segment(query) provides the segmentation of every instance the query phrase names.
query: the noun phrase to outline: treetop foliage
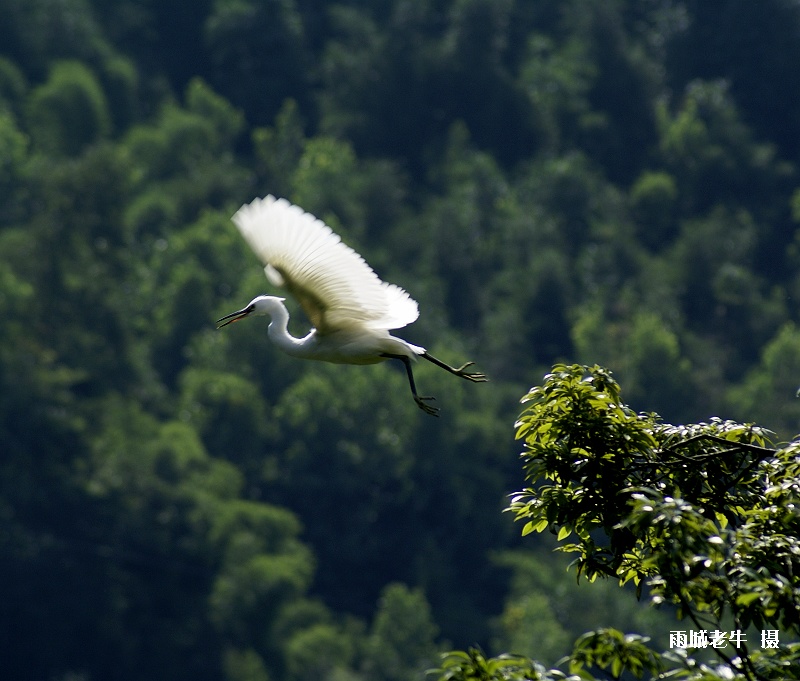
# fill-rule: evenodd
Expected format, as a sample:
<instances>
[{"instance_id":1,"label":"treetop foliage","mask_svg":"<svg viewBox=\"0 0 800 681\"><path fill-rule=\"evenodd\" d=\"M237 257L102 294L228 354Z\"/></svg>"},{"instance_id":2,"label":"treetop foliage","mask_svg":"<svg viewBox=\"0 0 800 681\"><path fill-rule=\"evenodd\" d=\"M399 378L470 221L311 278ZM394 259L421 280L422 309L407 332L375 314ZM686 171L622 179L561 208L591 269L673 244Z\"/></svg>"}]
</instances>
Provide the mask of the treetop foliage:
<instances>
[{"instance_id":1,"label":"treetop foliage","mask_svg":"<svg viewBox=\"0 0 800 681\"><path fill-rule=\"evenodd\" d=\"M795 577L800 566L800 514L798 510L798 441L776 449L770 446L768 431L753 425L719 420L686 426L665 425L655 414L637 414L621 401L620 388L608 371L598 366L558 365L522 401L527 404L517 423L517 438L524 442L523 465L529 487L512 496L508 510L524 523L522 535L549 530L557 535L560 551L578 554L573 562L578 578L614 577L621 586L632 580L637 598L645 594L654 605L674 605L678 616L704 632L727 631L726 622L731 620L737 631L773 629L796 639L800 631L800 594ZM660 656L645 645L646 639L606 629L583 635L566 661L570 671L585 679L595 678L581 670L609 669L615 679L626 669L639 678L647 671L655 678L720 679L785 679L800 674L800 646L791 642L777 649L753 650L748 643L739 645L735 656L713 647L721 663L715 670L672 651ZM445 658L440 678L470 678L478 666L485 666L478 679L530 678L524 664L509 658L487 661L474 651ZM558 678L539 671L532 678Z\"/></svg>"}]
</instances>

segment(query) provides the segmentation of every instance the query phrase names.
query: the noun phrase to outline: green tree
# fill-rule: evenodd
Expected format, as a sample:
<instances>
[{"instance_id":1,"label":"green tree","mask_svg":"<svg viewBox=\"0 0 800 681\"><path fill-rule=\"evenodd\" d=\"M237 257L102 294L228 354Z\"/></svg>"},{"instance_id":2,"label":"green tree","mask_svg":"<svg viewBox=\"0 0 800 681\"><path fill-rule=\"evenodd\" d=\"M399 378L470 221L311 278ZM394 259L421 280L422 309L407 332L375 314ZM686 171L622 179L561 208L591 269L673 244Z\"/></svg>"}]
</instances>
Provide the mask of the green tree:
<instances>
[{"instance_id":1,"label":"green tree","mask_svg":"<svg viewBox=\"0 0 800 681\"><path fill-rule=\"evenodd\" d=\"M457 0L451 3L447 27L441 39L440 55L443 62L441 80L443 105L453 110L449 118L463 120L481 149L491 149L492 156L501 164L512 164L527 156L535 147L537 140L532 122L535 121L534 106L525 89L510 71L516 34L514 22L520 20L512 0ZM497 121L504 121L499 127Z\"/></svg>"},{"instance_id":2,"label":"green tree","mask_svg":"<svg viewBox=\"0 0 800 681\"><path fill-rule=\"evenodd\" d=\"M288 642L286 647L287 665L287 678L291 681L315 681L321 679L335 679L351 665L354 652L353 640L339 628L329 623L318 623L295 634Z\"/></svg>"},{"instance_id":3,"label":"green tree","mask_svg":"<svg viewBox=\"0 0 800 681\"><path fill-rule=\"evenodd\" d=\"M681 205L684 210L705 211L720 201L753 208L773 193L769 185L776 189L781 187L781 177L787 169L775 160L775 148L755 139L752 132L743 121L729 92L728 83L723 80L710 82L698 80L688 84L682 97L670 107L667 99L661 103L657 111L660 151L670 173L677 179ZM754 187L760 187L760 192L753 191Z\"/></svg>"},{"instance_id":4,"label":"green tree","mask_svg":"<svg viewBox=\"0 0 800 681\"><path fill-rule=\"evenodd\" d=\"M586 54L587 45L576 37L559 44L547 34L533 34L529 37L525 59L520 76L533 105L540 147L550 152L564 150L574 145L580 133L591 128L593 120L588 94L596 74L596 68Z\"/></svg>"},{"instance_id":5,"label":"green tree","mask_svg":"<svg viewBox=\"0 0 800 681\"><path fill-rule=\"evenodd\" d=\"M168 218L192 221L208 206L227 207L232 198L240 202L240 187L247 184L251 174L234 159L233 148L245 124L241 112L214 91L201 79L195 78L188 83L185 93L185 106L181 107L172 101L165 101L154 120L128 128L122 144L122 151L129 166L136 194L146 194L150 205L157 201Z\"/></svg>"},{"instance_id":6,"label":"green tree","mask_svg":"<svg viewBox=\"0 0 800 681\"><path fill-rule=\"evenodd\" d=\"M50 0L34 0L24 3L5 0L0 5L0 10L5 18L0 31L0 42L4 47L4 52L23 67L27 75L40 77L46 72L53 59L72 59L87 63L96 62L109 54L111 48L100 25L95 19L89 0L67 0L61 3Z\"/></svg>"},{"instance_id":7,"label":"green tree","mask_svg":"<svg viewBox=\"0 0 800 681\"><path fill-rule=\"evenodd\" d=\"M303 123L296 100L287 99L277 114L273 126L257 128L252 133L256 165L262 186L269 187L272 194L281 197L289 196L293 187L290 179L294 173L304 149L306 141Z\"/></svg>"},{"instance_id":8,"label":"green tree","mask_svg":"<svg viewBox=\"0 0 800 681\"><path fill-rule=\"evenodd\" d=\"M677 231L677 204L678 192L675 180L671 175L662 171L657 172L645 171L635 182L631 188L629 197L632 215L637 225L637 233L643 245L653 250L662 248L673 240Z\"/></svg>"},{"instance_id":9,"label":"green tree","mask_svg":"<svg viewBox=\"0 0 800 681\"><path fill-rule=\"evenodd\" d=\"M400 158L414 175L422 176L430 156L429 145L438 144L443 127L435 112L447 103L443 90L446 83L442 80L438 38L442 19L430 3L413 0L411 2L389 3L383 17L373 17L368 10L347 6L336 7L331 11L332 34L320 56L320 73L324 86L320 102L320 126L325 133L349 139L360 155ZM403 83L402 93L394 91L397 83Z\"/></svg>"},{"instance_id":10,"label":"green tree","mask_svg":"<svg viewBox=\"0 0 800 681\"><path fill-rule=\"evenodd\" d=\"M37 148L48 154L76 155L88 145L107 137L111 130L111 119L105 94L96 76L85 64L74 60L55 63L47 82L32 91L29 101L28 118L32 137Z\"/></svg>"},{"instance_id":11,"label":"green tree","mask_svg":"<svg viewBox=\"0 0 800 681\"><path fill-rule=\"evenodd\" d=\"M122 208L129 195L129 170L118 148L108 143L92 146L75 159L47 159L37 154L32 157L28 170L27 190L38 202L38 209L26 217L27 248L30 255L24 260L13 260L14 267L37 288L35 303L39 311L29 317L45 345L53 350L58 362L80 373L82 393L98 395L112 385L129 386L136 381L140 368L132 350L131 304L124 283L137 265L125 247L125 234L118 226Z\"/></svg>"},{"instance_id":12,"label":"green tree","mask_svg":"<svg viewBox=\"0 0 800 681\"><path fill-rule=\"evenodd\" d=\"M205 21L203 35L212 67L211 79L217 89L246 112L252 122L264 124L272 119L285 99L290 97L300 101L306 101L311 62L306 48L303 18L294 0L214 0Z\"/></svg>"},{"instance_id":13,"label":"green tree","mask_svg":"<svg viewBox=\"0 0 800 681\"><path fill-rule=\"evenodd\" d=\"M431 274L442 277L437 298L433 300L440 305L446 321L461 329L479 316L484 304L482 289L490 279L494 253L492 247L495 230L503 216L496 211L496 206L508 191L507 182L491 155L474 149L467 125L459 121L453 125L449 133L447 149L436 177L441 189L430 201L422 218L424 233L429 236L422 245L422 256Z\"/></svg>"},{"instance_id":14,"label":"green tree","mask_svg":"<svg viewBox=\"0 0 800 681\"><path fill-rule=\"evenodd\" d=\"M27 95L28 85L22 72L14 62L4 57L0 57L0 107L8 112L18 116L22 113L24 100Z\"/></svg>"},{"instance_id":15,"label":"green tree","mask_svg":"<svg viewBox=\"0 0 800 681\"><path fill-rule=\"evenodd\" d=\"M706 3L701 0L691 0L680 7L679 30L673 32L664 43L669 71L668 78L678 89L694 78L714 79L725 78L730 82L730 90L747 119L761 137L778 142L790 158L798 159L799 145L797 109L798 93L793 89L787 91L779 84L789 82L793 75L789 67L800 49L797 39L797 28L800 24L800 11L795 3L784 0L769 0L759 3L750 3L745 0L730 0L720 3ZM749 37L755 35L770 36L769 40L749 41Z\"/></svg>"},{"instance_id":16,"label":"green tree","mask_svg":"<svg viewBox=\"0 0 800 681\"><path fill-rule=\"evenodd\" d=\"M24 181L25 163L28 159L29 139L19 128L16 121L11 113L3 110L0 105L0 207L0 225L6 225L21 217Z\"/></svg>"},{"instance_id":17,"label":"green tree","mask_svg":"<svg viewBox=\"0 0 800 681\"><path fill-rule=\"evenodd\" d=\"M794 323L788 321L778 332L775 337L763 348L761 360L747 375L741 385L731 389L729 399L736 413L749 415L766 424L781 437L787 439L795 437L800 431L800 400L797 396L800 380L800 332Z\"/></svg>"},{"instance_id":18,"label":"green tree","mask_svg":"<svg viewBox=\"0 0 800 681\"><path fill-rule=\"evenodd\" d=\"M297 539L301 528L295 517L285 509L241 498L245 479L232 464L209 456L193 428L182 421L160 422L137 406L118 399L107 399L97 424L91 460L84 465L85 488L103 511L99 522L92 523L90 537L104 545L112 558L106 574L111 589L103 616L114 619L116 607L130 624L123 630L112 628L99 636L106 641L108 659L116 658L129 675L141 658L157 657L159 678L189 678L197 675L203 667L256 670L259 658L271 675L280 675L285 669L284 651L268 632L281 621L285 609L304 599L315 565L309 550ZM90 668L96 668L91 656L84 657ZM177 659L183 659L184 670L177 669ZM150 570L160 571L160 578L152 577ZM126 576L115 582L116 571Z\"/></svg>"},{"instance_id":19,"label":"green tree","mask_svg":"<svg viewBox=\"0 0 800 681\"><path fill-rule=\"evenodd\" d=\"M732 210L719 205L708 213L684 222L678 237L666 258L678 288L679 300L685 331L696 339L714 343L719 357L711 363L708 358L692 358L695 366L706 365L706 370L714 368L726 379L737 378L758 358L759 349L774 335L786 315L786 301L782 289L768 285L768 275L760 273L756 261L761 241L762 231L753 214L745 209Z\"/></svg>"},{"instance_id":20,"label":"green tree","mask_svg":"<svg viewBox=\"0 0 800 681\"><path fill-rule=\"evenodd\" d=\"M662 411L671 415L689 413L685 406L691 403L692 374L690 361L683 354L677 334L658 315L635 306L632 317L612 322L598 307L586 305L580 312L573 326L574 343L580 359L594 357L606 364L613 366L625 380L627 398L641 404L645 409Z\"/></svg>"},{"instance_id":21,"label":"green tree","mask_svg":"<svg viewBox=\"0 0 800 681\"><path fill-rule=\"evenodd\" d=\"M405 681L415 678L421 678L434 661L437 649L434 643L438 630L432 619L430 607L423 593L418 589L409 589L401 584L395 583L387 586L382 592L370 634L367 640L364 668L366 679L385 681Z\"/></svg>"},{"instance_id":22,"label":"green tree","mask_svg":"<svg viewBox=\"0 0 800 681\"><path fill-rule=\"evenodd\" d=\"M625 631L642 631L653 637L659 645L667 646L672 620L671 613L659 612L631 598L622 598L617 584L607 581L597 581L591 585L575 580L568 573L569 562L566 556L556 556L546 551L554 542L540 542L544 545L533 551L505 551L497 557L498 562L512 570L510 590L502 613L496 622L492 650L507 650L526 655L546 665L553 665L570 652L575 638L587 631L603 627L612 627Z\"/></svg>"},{"instance_id":23,"label":"green tree","mask_svg":"<svg viewBox=\"0 0 800 681\"><path fill-rule=\"evenodd\" d=\"M620 401L619 385L600 367L558 365L524 399L527 405L516 424L518 439L524 440L523 467L530 486L513 496L508 509L523 523L522 535L550 530L557 534L561 552L573 553L578 579L614 578L621 586L629 582L654 605L671 604L691 630L723 635L726 646L708 650L717 658L712 665L696 658L697 645L685 642L662 654L650 649L643 637L604 628L582 636L564 662L570 673L588 681L607 671L616 679L624 673L706 681L736 678L748 681L791 678L800 675L800 645L790 641L800 634L800 592L793 576L800 567L798 460L798 440L778 449L769 446L767 431L756 426L713 419L707 423L679 427L662 423L655 414L637 414ZM562 672L538 670L530 660L486 659L474 652L446 656L440 671L441 679L465 679L478 677L490 679L563 678ZM774 630L784 638L778 648L762 647L747 634L749 627Z\"/></svg>"}]
</instances>

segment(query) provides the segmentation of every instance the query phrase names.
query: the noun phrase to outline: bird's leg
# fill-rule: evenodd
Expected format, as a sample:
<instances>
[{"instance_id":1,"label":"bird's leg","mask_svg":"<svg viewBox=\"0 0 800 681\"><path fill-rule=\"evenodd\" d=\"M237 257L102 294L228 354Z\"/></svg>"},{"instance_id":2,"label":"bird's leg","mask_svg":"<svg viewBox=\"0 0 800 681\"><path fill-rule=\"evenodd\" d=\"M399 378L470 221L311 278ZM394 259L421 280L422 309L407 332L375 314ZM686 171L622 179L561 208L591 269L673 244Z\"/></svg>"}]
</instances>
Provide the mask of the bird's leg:
<instances>
[{"instance_id":1,"label":"bird's leg","mask_svg":"<svg viewBox=\"0 0 800 681\"><path fill-rule=\"evenodd\" d=\"M400 360L404 364L408 378L412 394L415 401L420 408L428 414L438 417L439 409L425 403L427 401L435 400L435 397L429 397L419 396L417 392L409 358L403 355L386 353L382 353L383 357Z\"/></svg>"},{"instance_id":2,"label":"bird's leg","mask_svg":"<svg viewBox=\"0 0 800 681\"><path fill-rule=\"evenodd\" d=\"M467 362L459 368L452 367L431 355L424 351L420 356L455 375L474 382L485 382L489 380L483 373L477 372L472 372L464 371L475 363L472 362Z\"/></svg>"}]
</instances>

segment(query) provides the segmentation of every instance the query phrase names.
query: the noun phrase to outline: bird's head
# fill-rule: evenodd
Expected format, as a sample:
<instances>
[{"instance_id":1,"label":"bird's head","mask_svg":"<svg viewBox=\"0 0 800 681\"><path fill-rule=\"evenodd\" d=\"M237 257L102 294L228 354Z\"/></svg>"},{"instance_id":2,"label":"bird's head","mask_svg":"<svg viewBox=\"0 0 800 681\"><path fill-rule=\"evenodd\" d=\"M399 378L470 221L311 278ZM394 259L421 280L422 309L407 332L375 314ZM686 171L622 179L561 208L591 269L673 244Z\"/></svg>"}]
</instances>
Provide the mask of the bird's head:
<instances>
[{"instance_id":1,"label":"bird's head","mask_svg":"<svg viewBox=\"0 0 800 681\"><path fill-rule=\"evenodd\" d=\"M280 297L263 295L255 298L246 306L240 310L227 315L217 320L217 329L221 328L227 325L241 320L249 316L259 316L272 315L277 309L285 309L283 302L285 299Z\"/></svg>"}]
</instances>

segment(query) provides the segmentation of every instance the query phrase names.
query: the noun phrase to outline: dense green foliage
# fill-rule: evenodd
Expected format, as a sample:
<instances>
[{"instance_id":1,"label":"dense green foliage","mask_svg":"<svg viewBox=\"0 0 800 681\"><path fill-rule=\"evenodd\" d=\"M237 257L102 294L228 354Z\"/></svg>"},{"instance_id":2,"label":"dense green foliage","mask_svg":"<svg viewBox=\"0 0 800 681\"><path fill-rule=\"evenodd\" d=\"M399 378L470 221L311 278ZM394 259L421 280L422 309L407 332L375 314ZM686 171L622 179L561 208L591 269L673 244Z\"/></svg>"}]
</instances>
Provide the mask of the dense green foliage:
<instances>
[{"instance_id":1,"label":"dense green foliage","mask_svg":"<svg viewBox=\"0 0 800 681\"><path fill-rule=\"evenodd\" d=\"M509 430L520 395L557 361L607 365L626 387L626 401L678 423L724 418L759 421L786 440L800 430L800 274L800 89L794 86L800 54L800 8L790 0L702 2L698 0L421 0L313 2L309 0L0 0L0 552L0 660L19 678L272 680L409 678L434 663L436 650L478 643L554 662L580 633L606 624L643 631L649 617L601 587L575 596L560 565L545 551L519 552L511 518L498 512L520 480ZM429 419L416 408L398 368L309 365L278 354L257 321L216 332L212 321L268 289L262 271L228 219L242 203L267 192L284 196L324 219L386 279L405 287L420 303L422 318L402 335L450 362L474 360L493 382L467 386L430 365L417 367L418 385L439 399L443 419ZM638 484L650 484L651 463L624 449L617 454ZM624 565L600 549L585 556L584 573L616 571ZM646 634L663 637L670 626L661 619ZM650 568L624 563L642 583ZM563 603L590 604L576 617Z\"/></svg>"},{"instance_id":2,"label":"dense green foliage","mask_svg":"<svg viewBox=\"0 0 800 681\"><path fill-rule=\"evenodd\" d=\"M621 401L619 385L599 366L559 365L523 399L528 404L517 424L517 438L524 441L523 463L529 487L514 495L508 508L523 524L522 535L549 530L558 535L559 551L578 554L573 564L579 578L614 577L621 587L633 580L639 598L647 586L647 599L657 606L672 604L685 624L671 629L672 650L660 653L647 646L648 638L607 628L588 632L576 640L573 652L562 661L575 681L594 681L596 677L620 679L626 670L637 678L761 681L800 678L800 588L796 577L800 569L800 439L778 449L767 446L767 434L757 426L719 420L688 426L665 425L655 414L637 414ZM439 671L441 680L564 679L566 674L519 656L488 658L474 649L447 655ZM763 631L771 631L780 638L773 647L764 644ZM713 652L715 665L701 662L694 654Z\"/></svg>"}]
</instances>

